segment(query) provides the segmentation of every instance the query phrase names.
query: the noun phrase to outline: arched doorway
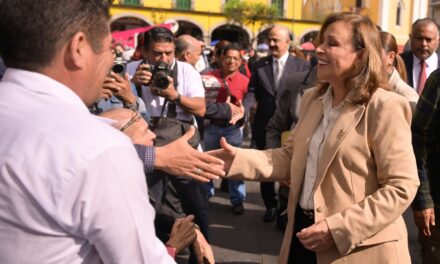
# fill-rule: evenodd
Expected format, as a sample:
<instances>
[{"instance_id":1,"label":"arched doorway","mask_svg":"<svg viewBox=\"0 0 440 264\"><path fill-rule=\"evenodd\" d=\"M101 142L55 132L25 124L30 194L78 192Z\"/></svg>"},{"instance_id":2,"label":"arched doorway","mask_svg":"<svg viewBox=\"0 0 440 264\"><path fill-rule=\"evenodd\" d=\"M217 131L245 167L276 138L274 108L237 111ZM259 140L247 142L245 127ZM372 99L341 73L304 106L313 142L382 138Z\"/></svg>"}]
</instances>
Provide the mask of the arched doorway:
<instances>
[{"instance_id":1,"label":"arched doorway","mask_svg":"<svg viewBox=\"0 0 440 264\"><path fill-rule=\"evenodd\" d=\"M226 24L228 25L223 25L217 28L212 32L211 37L211 44L213 44L221 40L227 40L231 42L236 42L240 44L243 48L248 48L250 43L250 38L248 32L244 29L238 26L234 25Z\"/></svg>"},{"instance_id":2,"label":"arched doorway","mask_svg":"<svg viewBox=\"0 0 440 264\"><path fill-rule=\"evenodd\" d=\"M177 20L179 27L175 35L177 37L181 35L186 34L190 35L198 39L203 40L203 33L199 26L191 22L183 20Z\"/></svg>"},{"instance_id":3,"label":"arched doorway","mask_svg":"<svg viewBox=\"0 0 440 264\"><path fill-rule=\"evenodd\" d=\"M115 20L111 22L110 26L111 30L111 32L118 31L122 31L143 27L145 27L151 25L139 18L135 17L131 17L127 16L128 17L122 17Z\"/></svg>"},{"instance_id":4,"label":"arched doorway","mask_svg":"<svg viewBox=\"0 0 440 264\"><path fill-rule=\"evenodd\" d=\"M318 39L319 31L317 30L313 31L311 31L307 33L301 37L301 44L307 42L309 42L316 43L317 37Z\"/></svg>"}]
</instances>

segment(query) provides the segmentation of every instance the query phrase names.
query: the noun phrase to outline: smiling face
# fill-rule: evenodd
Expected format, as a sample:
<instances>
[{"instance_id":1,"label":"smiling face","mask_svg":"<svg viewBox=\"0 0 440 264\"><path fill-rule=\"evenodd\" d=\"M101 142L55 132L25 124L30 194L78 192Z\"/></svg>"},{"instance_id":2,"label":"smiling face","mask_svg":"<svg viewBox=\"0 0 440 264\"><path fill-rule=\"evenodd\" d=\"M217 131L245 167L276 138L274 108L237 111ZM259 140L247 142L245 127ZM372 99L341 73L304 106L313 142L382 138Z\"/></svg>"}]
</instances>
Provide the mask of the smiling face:
<instances>
[{"instance_id":1,"label":"smiling face","mask_svg":"<svg viewBox=\"0 0 440 264\"><path fill-rule=\"evenodd\" d=\"M239 68L242 62L241 55L239 51L237 50L230 49L224 54L223 59L223 70L226 75L238 71Z\"/></svg>"},{"instance_id":2,"label":"smiling face","mask_svg":"<svg viewBox=\"0 0 440 264\"><path fill-rule=\"evenodd\" d=\"M344 83L355 63L357 59L358 54L353 45L353 35L351 26L342 21L338 21L331 24L327 27L322 35L321 43L316 50L318 59L317 72L318 79L328 82L335 88L339 87L344 88Z\"/></svg>"}]
</instances>

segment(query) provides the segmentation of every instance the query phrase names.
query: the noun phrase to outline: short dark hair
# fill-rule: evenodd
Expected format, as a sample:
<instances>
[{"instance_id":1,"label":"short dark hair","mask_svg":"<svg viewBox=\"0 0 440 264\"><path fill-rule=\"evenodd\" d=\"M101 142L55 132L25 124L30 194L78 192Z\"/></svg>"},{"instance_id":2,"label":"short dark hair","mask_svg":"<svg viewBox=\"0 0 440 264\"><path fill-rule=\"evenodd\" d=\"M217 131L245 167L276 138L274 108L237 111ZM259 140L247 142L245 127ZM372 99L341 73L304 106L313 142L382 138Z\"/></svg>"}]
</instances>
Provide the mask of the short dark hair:
<instances>
[{"instance_id":1,"label":"short dark hair","mask_svg":"<svg viewBox=\"0 0 440 264\"><path fill-rule=\"evenodd\" d=\"M223 51L223 55L227 53L230 50L238 51L240 53L240 57L241 55L242 47L237 43L232 43L224 47Z\"/></svg>"},{"instance_id":2,"label":"short dark hair","mask_svg":"<svg viewBox=\"0 0 440 264\"><path fill-rule=\"evenodd\" d=\"M0 53L8 67L11 67L34 71L49 65L54 58L57 51L66 43L70 40L72 36L78 32L84 32L87 39L91 44L94 51L99 53L102 49L102 39L110 33L108 24L109 16L109 6L110 4L108 0L71 0L67 1L55 0L34 1L20 0L9 0L7 1L2 1L0 7Z\"/></svg>"},{"instance_id":3,"label":"short dark hair","mask_svg":"<svg viewBox=\"0 0 440 264\"><path fill-rule=\"evenodd\" d=\"M174 38L173 33L169 30L163 27L155 27L144 33L144 50L148 50L152 42L169 42L174 43Z\"/></svg>"}]
</instances>

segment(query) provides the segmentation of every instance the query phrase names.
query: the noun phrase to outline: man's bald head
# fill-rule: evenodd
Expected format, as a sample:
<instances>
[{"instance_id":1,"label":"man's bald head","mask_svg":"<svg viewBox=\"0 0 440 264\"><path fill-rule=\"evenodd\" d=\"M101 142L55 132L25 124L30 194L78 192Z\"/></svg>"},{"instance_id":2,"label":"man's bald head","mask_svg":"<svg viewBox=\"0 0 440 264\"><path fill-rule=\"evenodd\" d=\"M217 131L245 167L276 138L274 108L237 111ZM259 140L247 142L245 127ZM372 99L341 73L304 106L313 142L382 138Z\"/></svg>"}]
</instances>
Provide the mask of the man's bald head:
<instances>
[{"instance_id":1,"label":"man's bald head","mask_svg":"<svg viewBox=\"0 0 440 264\"><path fill-rule=\"evenodd\" d=\"M277 25L276 25L270 29L268 33L268 40L269 48L271 53L274 57L279 58L283 56L284 54L288 52L288 50L290 43L290 34L287 28L283 26Z\"/></svg>"},{"instance_id":2,"label":"man's bald head","mask_svg":"<svg viewBox=\"0 0 440 264\"><path fill-rule=\"evenodd\" d=\"M201 45L199 41L195 38L189 35L185 34L178 37L175 42L175 53L176 57L178 60L186 62L194 66L195 66L200 57L201 53Z\"/></svg>"},{"instance_id":3,"label":"man's bald head","mask_svg":"<svg viewBox=\"0 0 440 264\"><path fill-rule=\"evenodd\" d=\"M148 129L148 125L146 121L142 117L139 113L129 109L120 108L114 109L101 113L99 116L110 119L116 121L111 125L116 129L120 130L128 136L129 136L134 144L139 144L148 146L152 146L154 142L155 135L152 131Z\"/></svg>"}]
</instances>

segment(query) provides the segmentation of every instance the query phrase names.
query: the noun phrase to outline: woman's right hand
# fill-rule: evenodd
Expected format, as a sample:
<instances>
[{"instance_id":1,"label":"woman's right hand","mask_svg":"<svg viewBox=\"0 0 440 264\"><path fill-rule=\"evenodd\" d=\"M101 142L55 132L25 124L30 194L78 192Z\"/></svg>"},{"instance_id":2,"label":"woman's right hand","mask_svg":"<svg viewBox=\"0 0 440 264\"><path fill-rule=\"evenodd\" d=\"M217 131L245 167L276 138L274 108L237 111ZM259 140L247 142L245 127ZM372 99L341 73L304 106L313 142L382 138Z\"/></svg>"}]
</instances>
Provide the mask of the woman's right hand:
<instances>
[{"instance_id":1,"label":"woman's right hand","mask_svg":"<svg viewBox=\"0 0 440 264\"><path fill-rule=\"evenodd\" d=\"M237 148L227 143L226 139L223 136L220 141L220 143L221 149L214 150L206 152L208 154L224 161L224 170L227 174L229 172L231 165L235 157L237 150Z\"/></svg>"}]
</instances>

